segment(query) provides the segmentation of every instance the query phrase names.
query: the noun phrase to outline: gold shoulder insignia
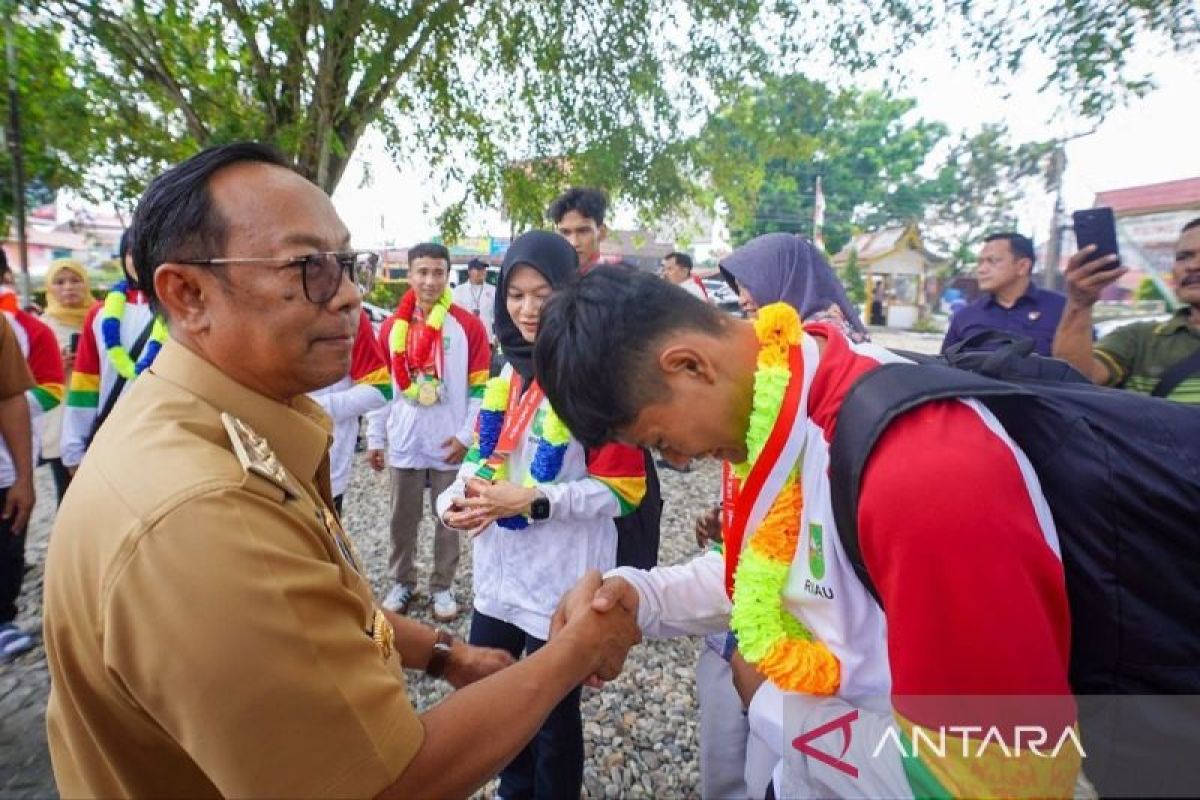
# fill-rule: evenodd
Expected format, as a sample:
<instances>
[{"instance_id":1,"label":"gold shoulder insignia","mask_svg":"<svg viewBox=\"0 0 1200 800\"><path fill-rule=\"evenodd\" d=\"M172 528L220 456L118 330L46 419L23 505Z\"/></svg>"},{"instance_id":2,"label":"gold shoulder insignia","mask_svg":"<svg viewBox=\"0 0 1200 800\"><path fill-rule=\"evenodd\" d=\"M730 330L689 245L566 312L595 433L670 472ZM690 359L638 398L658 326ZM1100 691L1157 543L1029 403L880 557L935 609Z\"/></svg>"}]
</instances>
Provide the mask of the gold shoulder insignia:
<instances>
[{"instance_id":1,"label":"gold shoulder insignia","mask_svg":"<svg viewBox=\"0 0 1200 800\"><path fill-rule=\"evenodd\" d=\"M259 435L245 423L226 412L222 412L221 419L239 460L245 470L256 474L277 485L294 498L300 497L303 492L284 467L265 439Z\"/></svg>"},{"instance_id":2,"label":"gold shoulder insignia","mask_svg":"<svg viewBox=\"0 0 1200 800\"><path fill-rule=\"evenodd\" d=\"M377 608L374 612L372 629L370 634L384 661L388 660L394 651L394 643L395 633L393 627L381 610Z\"/></svg>"}]
</instances>

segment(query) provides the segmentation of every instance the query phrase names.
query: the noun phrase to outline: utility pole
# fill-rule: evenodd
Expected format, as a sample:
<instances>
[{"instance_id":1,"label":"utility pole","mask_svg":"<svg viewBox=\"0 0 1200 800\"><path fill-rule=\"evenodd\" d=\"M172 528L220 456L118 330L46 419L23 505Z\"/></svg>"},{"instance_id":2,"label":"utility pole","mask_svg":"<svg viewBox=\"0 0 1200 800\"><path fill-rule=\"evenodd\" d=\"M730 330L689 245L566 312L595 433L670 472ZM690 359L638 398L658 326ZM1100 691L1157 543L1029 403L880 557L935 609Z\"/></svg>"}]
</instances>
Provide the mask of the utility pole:
<instances>
[{"instance_id":1,"label":"utility pole","mask_svg":"<svg viewBox=\"0 0 1200 800\"><path fill-rule=\"evenodd\" d=\"M1069 142L1095 134L1098 125L1089 130L1056 139L1048 175L1048 184L1053 190L1055 197L1046 252L1046 266L1043 272L1043 288L1062 292L1065 279L1060 270L1062 235L1068 226L1064 223L1063 181L1067 164L1067 160L1065 146Z\"/></svg>"},{"instance_id":2,"label":"utility pole","mask_svg":"<svg viewBox=\"0 0 1200 800\"><path fill-rule=\"evenodd\" d=\"M17 61L13 20L16 12L14 4L8 2L5 15L5 30L9 113L7 143L11 153L13 178L13 218L17 236L20 276L18 285L22 308L30 303L30 278L28 268L28 251L26 237L25 184L19 105L19 95L17 73Z\"/></svg>"},{"instance_id":3,"label":"utility pole","mask_svg":"<svg viewBox=\"0 0 1200 800\"><path fill-rule=\"evenodd\" d=\"M1063 228L1062 219L1064 213L1062 183L1066 165L1065 140L1058 140L1052 154L1047 183L1054 188L1055 196L1051 218L1050 230L1046 248L1045 265L1043 272L1043 288L1056 291L1061 291L1063 284L1062 276L1059 268L1061 256L1061 244Z\"/></svg>"}]
</instances>

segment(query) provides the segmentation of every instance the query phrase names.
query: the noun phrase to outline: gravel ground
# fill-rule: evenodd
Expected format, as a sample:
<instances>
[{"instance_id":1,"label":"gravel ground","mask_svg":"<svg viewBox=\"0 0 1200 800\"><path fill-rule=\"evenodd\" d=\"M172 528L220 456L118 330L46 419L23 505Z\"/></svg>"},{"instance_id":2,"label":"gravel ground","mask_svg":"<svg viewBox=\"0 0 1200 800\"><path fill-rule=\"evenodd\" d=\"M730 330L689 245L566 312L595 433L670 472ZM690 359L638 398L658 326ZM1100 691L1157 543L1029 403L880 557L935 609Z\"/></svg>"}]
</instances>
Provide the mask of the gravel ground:
<instances>
[{"instance_id":1,"label":"gravel ground","mask_svg":"<svg viewBox=\"0 0 1200 800\"><path fill-rule=\"evenodd\" d=\"M633 650L621 677L600 691L585 690L583 706L586 751L585 798L644 797L673 798L698 796L697 709L693 674L700 642L685 640L646 642ZM0 665L0 798L45 798L56 796L46 745L44 715L49 682L43 649L39 645L13 662ZM378 597L386 593L388 489L386 474L371 473L360 456L346 500L346 526L357 544ZM671 564L690 559L698 552L691 532L693 516L717 497L720 471L715 463L703 463L688 473L661 472L665 506L660 563ZM40 629L42 570L53 513L53 485L47 467L37 474L38 503L30 527L27 549L29 567L23 586L18 622L32 629ZM873 339L883 346L936 353L942 335L873 329ZM410 696L418 709L426 709L446 694L447 685L410 672ZM471 563L466 545L457 582L460 606L470 607ZM426 576L431 562L432 525L427 518L421 529L424 548L418 559ZM423 601L414 608L413 615L431 623L430 608ZM464 613L455 627L465 637L470 614Z\"/></svg>"},{"instance_id":2,"label":"gravel ground","mask_svg":"<svg viewBox=\"0 0 1200 800\"><path fill-rule=\"evenodd\" d=\"M599 691L585 689L582 710L585 727L585 798L643 797L672 798L698 796L697 707L695 697L694 668L700 645L699 640L647 641L632 650L622 676ZM719 491L719 466L708 462L685 474L663 469L661 479L665 504L660 562L668 565L689 559L699 553L691 529L695 512L715 501ZM355 474L346 515L347 528L356 536L365 560L373 564L369 575L378 597L391 588L386 572L387 477L359 469ZM447 694L449 686L416 673L409 673L410 696L418 709L425 709ZM467 608L470 602L470 549L465 547L458 580L460 606ZM432 564L431 526L427 521L422 528L421 564ZM433 623L426 595L410 614ZM465 638L470 616L464 612L454 628Z\"/></svg>"}]
</instances>

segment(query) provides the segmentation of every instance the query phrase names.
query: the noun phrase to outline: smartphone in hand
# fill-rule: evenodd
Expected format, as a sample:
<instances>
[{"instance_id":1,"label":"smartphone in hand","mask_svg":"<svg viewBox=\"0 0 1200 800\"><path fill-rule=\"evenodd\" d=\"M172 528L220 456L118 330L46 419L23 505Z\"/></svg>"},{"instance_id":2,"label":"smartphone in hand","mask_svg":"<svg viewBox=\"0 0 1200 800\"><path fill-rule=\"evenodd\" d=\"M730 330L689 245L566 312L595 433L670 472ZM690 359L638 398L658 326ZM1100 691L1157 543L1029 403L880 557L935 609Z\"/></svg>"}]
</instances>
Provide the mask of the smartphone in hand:
<instances>
[{"instance_id":1,"label":"smartphone in hand","mask_svg":"<svg viewBox=\"0 0 1200 800\"><path fill-rule=\"evenodd\" d=\"M1120 262L1114 215L1111 207L1099 207L1073 212L1074 230L1079 250L1093 244L1097 248L1091 255L1090 260L1110 255L1116 255L1118 259L1105 266L1106 271L1120 268Z\"/></svg>"},{"instance_id":2,"label":"smartphone in hand","mask_svg":"<svg viewBox=\"0 0 1200 800\"><path fill-rule=\"evenodd\" d=\"M80 333L72 333L70 336L69 345L69 349L72 354L77 352L78 345L80 338Z\"/></svg>"}]
</instances>

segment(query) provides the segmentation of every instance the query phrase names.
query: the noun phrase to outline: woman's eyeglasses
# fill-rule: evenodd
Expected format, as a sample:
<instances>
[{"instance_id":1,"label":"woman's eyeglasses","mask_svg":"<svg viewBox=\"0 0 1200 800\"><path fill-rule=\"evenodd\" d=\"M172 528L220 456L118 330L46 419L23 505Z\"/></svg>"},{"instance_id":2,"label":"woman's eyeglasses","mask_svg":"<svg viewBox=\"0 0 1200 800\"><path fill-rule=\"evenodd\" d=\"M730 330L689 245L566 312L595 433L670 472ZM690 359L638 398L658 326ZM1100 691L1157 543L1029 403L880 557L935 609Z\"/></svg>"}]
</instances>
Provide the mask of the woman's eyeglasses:
<instances>
[{"instance_id":1,"label":"woman's eyeglasses","mask_svg":"<svg viewBox=\"0 0 1200 800\"><path fill-rule=\"evenodd\" d=\"M274 257L250 257L179 260L174 263L204 266L222 266L241 263L278 263L284 266L300 266L305 297L314 304L325 305L336 295L341 283L342 275L346 274L364 296L372 290L380 258L379 254L372 251L345 251L341 252L318 252L290 259Z\"/></svg>"}]
</instances>

